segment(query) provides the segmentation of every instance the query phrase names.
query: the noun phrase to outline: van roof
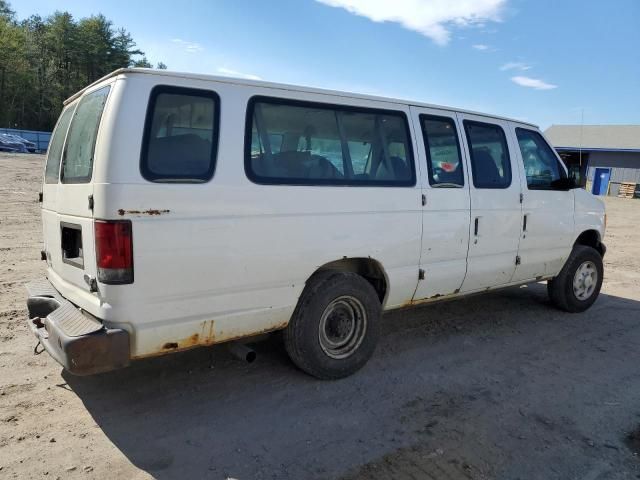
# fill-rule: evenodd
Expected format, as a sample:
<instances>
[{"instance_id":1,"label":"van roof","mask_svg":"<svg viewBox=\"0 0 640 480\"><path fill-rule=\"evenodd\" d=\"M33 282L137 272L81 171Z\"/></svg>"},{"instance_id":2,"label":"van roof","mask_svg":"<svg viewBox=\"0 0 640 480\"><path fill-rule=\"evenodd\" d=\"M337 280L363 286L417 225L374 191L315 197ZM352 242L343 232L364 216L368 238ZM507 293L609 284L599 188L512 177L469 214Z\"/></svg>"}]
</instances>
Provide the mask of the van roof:
<instances>
[{"instance_id":1,"label":"van roof","mask_svg":"<svg viewBox=\"0 0 640 480\"><path fill-rule=\"evenodd\" d=\"M370 95L312 87L271 82L260 80L243 79L234 77L171 71L145 68L120 68L102 77L65 100L65 105L71 102L83 94L87 89L104 81L122 74L136 74L155 75L168 77L194 79L223 83L272 88L277 89L329 95L393 103L465 113L516 122L538 128L536 124L512 118L480 112L445 106L389 97Z\"/></svg>"}]
</instances>

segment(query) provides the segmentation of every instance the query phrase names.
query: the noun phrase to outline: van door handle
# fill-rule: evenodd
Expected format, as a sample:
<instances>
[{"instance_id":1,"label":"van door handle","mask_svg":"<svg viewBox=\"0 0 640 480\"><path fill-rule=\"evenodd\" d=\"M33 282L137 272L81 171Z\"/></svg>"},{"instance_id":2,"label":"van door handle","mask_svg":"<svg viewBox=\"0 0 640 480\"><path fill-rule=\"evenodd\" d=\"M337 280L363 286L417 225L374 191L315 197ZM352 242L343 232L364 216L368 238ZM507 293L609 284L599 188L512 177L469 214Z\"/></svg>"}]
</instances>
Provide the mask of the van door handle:
<instances>
[{"instance_id":1,"label":"van door handle","mask_svg":"<svg viewBox=\"0 0 640 480\"><path fill-rule=\"evenodd\" d=\"M479 217L477 217L475 218L474 229L474 235L477 236L478 236L479 230Z\"/></svg>"},{"instance_id":2,"label":"van door handle","mask_svg":"<svg viewBox=\"0 0 640 480\"><path fill-rule=\"evenodd\" d=\"M527 224L528 214L525 214L523 218L523 232L526 232L527 230Z\"/></svg>"}]
</instances>

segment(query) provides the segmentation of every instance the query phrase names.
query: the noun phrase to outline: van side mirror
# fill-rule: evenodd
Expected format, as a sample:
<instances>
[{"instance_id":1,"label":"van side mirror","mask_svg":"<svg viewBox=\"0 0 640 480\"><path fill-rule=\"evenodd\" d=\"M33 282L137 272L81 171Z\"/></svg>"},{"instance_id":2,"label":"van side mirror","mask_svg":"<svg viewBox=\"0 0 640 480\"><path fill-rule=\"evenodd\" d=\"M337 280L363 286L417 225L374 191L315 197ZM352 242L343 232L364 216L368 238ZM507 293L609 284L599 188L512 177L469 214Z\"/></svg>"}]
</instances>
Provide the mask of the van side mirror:
<instances>
[{"instance_id":1,"label":"van side mirror","mask_svg":"<svg viewBox=\"0 0 640 480\"><path fill-rule=\"evenodd\" d=\"M575 179L571 177L565 177L551 182L551 186L554 190L567 191L577 188L577 185Z\"/></svg>"}]
</instances>

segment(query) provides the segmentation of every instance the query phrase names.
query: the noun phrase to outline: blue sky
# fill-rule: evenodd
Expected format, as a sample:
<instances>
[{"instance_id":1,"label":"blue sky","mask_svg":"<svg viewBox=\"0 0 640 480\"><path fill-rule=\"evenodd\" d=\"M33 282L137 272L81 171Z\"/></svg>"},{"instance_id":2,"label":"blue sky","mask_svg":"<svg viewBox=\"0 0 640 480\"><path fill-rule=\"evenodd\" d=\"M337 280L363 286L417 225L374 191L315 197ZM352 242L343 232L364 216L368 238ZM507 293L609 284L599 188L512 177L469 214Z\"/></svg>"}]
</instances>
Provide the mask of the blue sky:
<instances>
[{"instance_id":1,"label":"blue sky","mask_svg":"<svg viewBox=\"0 0 640 480\"><path fill-rule=\"evenodd\" d=\"M406 98L515 117L536 123L545 128L554 123L579 123L583 110L585 124L640 124L640 0L253 0L184 1L66 0L62 3L43 0L12 0L12 6L20 19L34 13L45 16L63 8L78 18L101 12L116 24L129 30L151 62L164 61L171 70L253 77L266 80Z\"/></svg>"}]
</instances>

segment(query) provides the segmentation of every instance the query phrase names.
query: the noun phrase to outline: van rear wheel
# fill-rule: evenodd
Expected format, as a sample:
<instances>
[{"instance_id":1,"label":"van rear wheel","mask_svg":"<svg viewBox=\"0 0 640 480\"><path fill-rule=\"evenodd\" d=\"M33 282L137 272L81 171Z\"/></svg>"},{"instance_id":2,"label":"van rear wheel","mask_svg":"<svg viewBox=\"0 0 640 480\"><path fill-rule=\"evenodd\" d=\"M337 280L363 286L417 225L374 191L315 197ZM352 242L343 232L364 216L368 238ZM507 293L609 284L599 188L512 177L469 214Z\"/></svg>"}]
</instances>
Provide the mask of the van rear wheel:
<instances>
[{"instance_id":1,"label":"van rear wheel","mask_svg":"<svg viewBox=\"0 0 640 480\"><path fill-rule=\"evenodd\" d=\"M598 251L591 247L580 245L576 245L558 276L549 281L547 286L550 299L555 306L565 311L573 313L585 311L595 302L599 294L603 279L603 264L602 257Z\"/></svg>"},{"instance_id":2,"label":"van rear wheel","mask_svg":"<svg viewBox=\"0 0 640 480\"><path fill-rule=\"evenodd\" d=\"M292 361L302 370L311 375L321 379L336 379L349 376L364 366L374 352L379 335L379 326L381 314L381 305L376 292L369 282L359 275L350 272L326 271L317 274L307 283L289 324L283 333L285 347Z\"/></svg>"}]
</instances>

